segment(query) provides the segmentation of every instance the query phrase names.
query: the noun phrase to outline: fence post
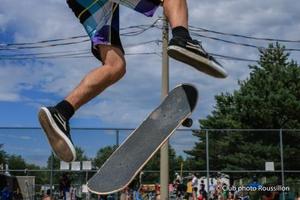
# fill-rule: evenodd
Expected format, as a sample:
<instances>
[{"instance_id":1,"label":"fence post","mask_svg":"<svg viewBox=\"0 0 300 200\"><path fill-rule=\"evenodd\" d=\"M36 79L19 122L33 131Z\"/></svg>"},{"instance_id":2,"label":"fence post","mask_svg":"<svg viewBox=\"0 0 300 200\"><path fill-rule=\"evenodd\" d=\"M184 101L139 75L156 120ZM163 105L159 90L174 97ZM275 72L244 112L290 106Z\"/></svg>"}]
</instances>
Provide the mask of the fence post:
<instances>
[{"instance_id":1,"label":"fence post","mask_svg":"<svg viewBox=\"0 0 300 200\"><path fill-rule=\"evenodd\" d=\"M206 131L206 162L207 178L207 192L208 196L207 194L208 198L210 196L209 185L209 180L210 176L209 173L210 175L209 162L209 133L207 129Z\"/></svg>"},{"instance_id":2,"label":"fence post","mask_svg":"<svg viewBox=\"0 0 300 200\"><path fill-rule=\"evenodd\" d=\"M120 130L116 129L116 145L118 148L119 144L119 131Z\"/></svg>"},{"instance_id":3,"label":"fence post","mask_svg":"<svg viewBox=\"0 0 300 200\"><path fill-rule=\"evenodd\" d=\"M118 148L120 144L120 139L119 138L120 134L119 129L116 129L116 147ZM118 200L119 198L119 193L118 192L116 193L115 194L114 196L116 197L114 198Z\"/></svg>"},{"instance_id":4,"label":"fence post","mask_svg":"<svg viewBox=\"0 0 300 200\"><path fill-rule=\"evenodd\" d=\"M53 167L54 163L53 161L54 159L54 155L52 151L51 152L51 158L50 163L51 167L50 176L50 196L53 197L53 188L52 190L53 186L53 169L54 165Z\"/></svg>"},{"instance_id":5,"label":"fence post","mask_svg":"<svg viewBox=\"0 0 300 200\"><path fill-rule=\"evenodd\" d=\"M282 185L283 187L285 186L285 182L284 167L284 159L283 144L283 133L281 128L279 133L280 135L280 146L281 162L281 171ZM283 200L285 200L285 195L283 191L282 195L283 193Z\"/></svg>"}]
</instances>

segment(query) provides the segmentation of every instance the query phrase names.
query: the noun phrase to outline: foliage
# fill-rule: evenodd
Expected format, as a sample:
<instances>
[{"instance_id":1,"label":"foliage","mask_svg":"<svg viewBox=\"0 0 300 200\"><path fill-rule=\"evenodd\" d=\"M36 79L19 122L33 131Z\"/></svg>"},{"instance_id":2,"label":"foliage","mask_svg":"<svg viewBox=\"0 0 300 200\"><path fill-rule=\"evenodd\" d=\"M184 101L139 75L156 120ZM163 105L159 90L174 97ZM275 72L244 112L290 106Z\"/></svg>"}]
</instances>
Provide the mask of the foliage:
<instances>
[{"instance_id":1,"label":"foliage","mask_svg":"<svg viewBox=\"0 0 300 200\"><path fill-rule=\"evenodd\" d=\"M231 93L223 93L215 97L216 101L215 107L211 114L205 119L199 120L201 129L294 129L300 127L300 68L295 61L289 59L289 54L285 52L285 47L278 44L271 44L268 48L260 51L260 59L257 65L249 66L251 70L250 76L245 81L239 81L239 89ZM252 132L254 131L242 132L238 131L232 132L223 132L217 131L209 133L210 167L214 170L264 170L266 160L275 162L275 168L280 171L280 161L279 132ZM300 169L300 157L298 156L300 152L298 146L300 142L300 135L290 132L283 132L285 148L285 160L293 160L293 162L285 162L286 169ZM187 151L189 157L186 161L197 160L192 164L190 162L190 168L199 169L205 169L206 162L205 147L205 132L198 132L194 134L199 139L192 151ZM241 173L230 176L234 178L240 178Z\"/></svg>"}]
</instances>

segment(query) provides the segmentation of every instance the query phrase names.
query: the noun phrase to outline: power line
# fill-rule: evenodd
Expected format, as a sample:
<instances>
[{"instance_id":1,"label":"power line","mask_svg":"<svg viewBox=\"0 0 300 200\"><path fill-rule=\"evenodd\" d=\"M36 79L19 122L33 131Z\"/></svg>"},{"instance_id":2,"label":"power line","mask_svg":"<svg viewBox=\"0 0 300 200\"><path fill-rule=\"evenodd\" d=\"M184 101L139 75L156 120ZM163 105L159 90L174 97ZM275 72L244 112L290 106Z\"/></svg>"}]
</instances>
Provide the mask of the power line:
<instances>
[{"instance_id":1,"label":"power line","mask_svg":"<svg viewBox=\"0 0 300 200\"><path fill-rule=\"evenodd\" d=\"M9 50L24 49L43 48L56 46L65 45L76 44L85 42L90 41L87 35L81 35L77 36L73 36L71 37L54 39L37 41L38 42L16 43L0 44L0 50ZM136 36L141 34L147 31L152 28L156 27L156 25L160 19L160 17L153 22L154 23L141 25L131 26L120 28L120 31L123 31L123 32L120 33L121 36ZM47 44L48 43L59 42L72 40L81 39L84 38L84 40L70 42L53 44ZM129 30L131 30L132 29L139 29L134 31L124 32L124 31ZM36 46L31 46L33 45L38 45ZM47 45L43 45L43 44L45 44Z\"/></svg>"},{"instance_id":2,"label":"power line","mask_svg":"<svg viewBox=\"0 0 300 200\"><path fill-rule=\"evenodd\" d=\"M12 50L35 49L54 47L61 46L66 46L71 45L88 42L90 41L86 35L81 35L65 38L46 40L38 41L36 42L20 43L0 44L0 51L6 50L7 51ZM300 42L299 40L290 40L282 39L266 38L262 37L262 38L243 35L230 33L227 33L216 31L194 26L190 26L191 34L198 37L205 38L226 43L230 44L259 49L264 48L264 47L259 46L252 44L240 42L237 42L217 37L214 37L201 34L198 32L206 32L229 36L244 38L256 40L273 41L285 42L296 43ZM162 19L158 18L153 23L149 24L130 26L121 28L120 31L124 31L129 30L128 32L124 32L119 35L126 36L135 36L139 35L152 28L156 28L161 29L161 28L157 23ZM300 49L294 48L286 48L285 51L300 51ZM74 41L72 40L82 39L84 40ZM56 42L54 45L50 43ZM138 29L133 31L132 29ZM62 42L66 40L68 42Z\"/></svg>"},{"instance_id":3,"label":"power line","mask_svg":"<svg viewBox=\"0 0 300 200\"><path fill-rule=\"evenodd\" d=\"M221 38L209 36L203 35L195 32L191 32L191 34L198 37L207 38L212 40L219 41L230 44L241 46L253 48L259 49L263 49L266 47L259 46L252 44L245 43L232 41L223 39ZM285 51L300 51L300 49L292 48L286 48Z\"/></svg>"},{"instance_id":4,"label":"power line","mask_svg":"<svg viewBox=\"0 0 300 200\"><path fill-rule=\"evenodd\" d=\"M20 46L5 48L0 48L0 52L2 50L17 50L30 49L34 49L47 48L51 47L64 46L77 44L81 43L90 42L90 39L86 39L82 40L73 42L69 42L53 44L40 45L36 46Z\"/></svg>"},{"instance_id":5,"label":"power line","mask_svg":"<svg viewBox=\"0 0 300 200\"><path fill-rule=\"evenodd\" d=\"M85 58L94 57L88 52L80 52L76 53L69 53L57 55L42 56L32 57L8 57L2 58L0 56L0 60L28 60L45 59L51 59L68 58ZM125 54L126 56L141 55L159 55L158 52L137 52L135 53L129 53Z\"/></svg>"},{"instance_id":6,"label":"power line","mask_svg":"<svg viewBox=\"0 0 300 200\"><path fill-rule=\"evenodd\" d=\"M0 60L25 60L44 59L49 59L68 58L85 58L94 57L90 54L89 50L80 50L80 51L60 52L62 54L55 55L39 53L40 54L18 54L7 56L0 56ZM244 58L231 56L213 53L208 53L211 55L217 58L224 60L230 60L246 62L258 62L258 60ZM124 54L127 56L142 55L156 55L160 56L161 52L157 52L153 51L154 52L146 52L128 53Z\"/></svg>"},{"instance_id":7,"label":"power line","mask_svg":"<svg viewBox=\"0 0 300 200\"><path fill-rule=\"evenodd\" d=\"M0 54L0 59L10 58L17 57L25 57L42 56L46 55L51 56L61 56L61 54L64 55L67 53L90 53L90 49L85 49L81 50L74 50L76 51L69 50L61 51L43 52L32 53L14 54ZM128 49L127 50L131 48L143 45L145 45L153 43L157 45L161 44L161 40L150 40L148 41L142 42L130 44L125 45L124 48Z\"/></svg>"},{"instance_id":8,"label":"power line","mask_svg":"<svg viewBox=\"0 0 300 200\"><path fill-rule=\"evenodd\" d=\"M189 29L196 32L198 31L203 32L207 32L221 35L237 37L248 39L263 41L277 42L292 43L300 43L300 40L293 40L274 38L260 37L256 37L245 35L238 34L232 33L228 33L212 30L199 27L193 26L188 26L191 28Z\"/></svg>"},{"instance_id":9,"label":"power line","mask_svg":"<svg viewBox=\"0 0 300 200\"><path fill-rule=\"evenodd\" d=\"M232 60L236 61L249 62L259 62L259 60L250 59L237 57L224 55L212 53L209 54L220 59L225 60Z\"/></svg>"}]
</instances>

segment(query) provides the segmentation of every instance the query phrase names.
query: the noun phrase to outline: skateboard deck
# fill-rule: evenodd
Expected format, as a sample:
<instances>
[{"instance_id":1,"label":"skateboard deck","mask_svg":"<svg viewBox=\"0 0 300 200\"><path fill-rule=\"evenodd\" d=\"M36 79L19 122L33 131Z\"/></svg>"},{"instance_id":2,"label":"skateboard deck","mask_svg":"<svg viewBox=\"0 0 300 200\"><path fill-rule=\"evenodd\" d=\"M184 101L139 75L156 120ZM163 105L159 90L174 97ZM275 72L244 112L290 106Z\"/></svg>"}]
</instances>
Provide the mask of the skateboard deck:
<instances>
[{"instance_id":1,"label":"skateboard deck","mask_svg":"<svg viewBox=\"0 0 300 200\"><path fill-rule=\"evenodd\" d=\"M89 191L96 194L105 195L117 192L123 189L130 184L130 183L146 164L161 147L178 127L191 115L196 105L198 97L198 93L196 88L189 84L181 84L172 90L159 106L148 116L136 130L132 132L122 144L115 151L107 160L95 175L88 181L87 186Z\"/></svg>"}]
</instances>

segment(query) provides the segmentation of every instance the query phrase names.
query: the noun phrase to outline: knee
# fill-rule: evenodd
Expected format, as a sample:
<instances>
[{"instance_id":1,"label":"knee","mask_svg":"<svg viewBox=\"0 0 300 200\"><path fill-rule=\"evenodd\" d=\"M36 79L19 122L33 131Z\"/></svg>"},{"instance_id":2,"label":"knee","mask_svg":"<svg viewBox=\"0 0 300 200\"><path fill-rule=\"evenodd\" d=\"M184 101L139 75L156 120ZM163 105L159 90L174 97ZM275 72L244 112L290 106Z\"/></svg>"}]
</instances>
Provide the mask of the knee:
<instances>
[{"instance_id":1,"label":"knee","mask_svg":"<svg viewBox=\"0 0 300 200\"><path fill-rule=\"evenodd\" d=\"M126 62L124 58L118 58L112 61L109 61L105 63L105 66L109 68L110 73L109 75L111 83L114 83L121 79L126 73Z\"/></svg>"}]
</instances>

